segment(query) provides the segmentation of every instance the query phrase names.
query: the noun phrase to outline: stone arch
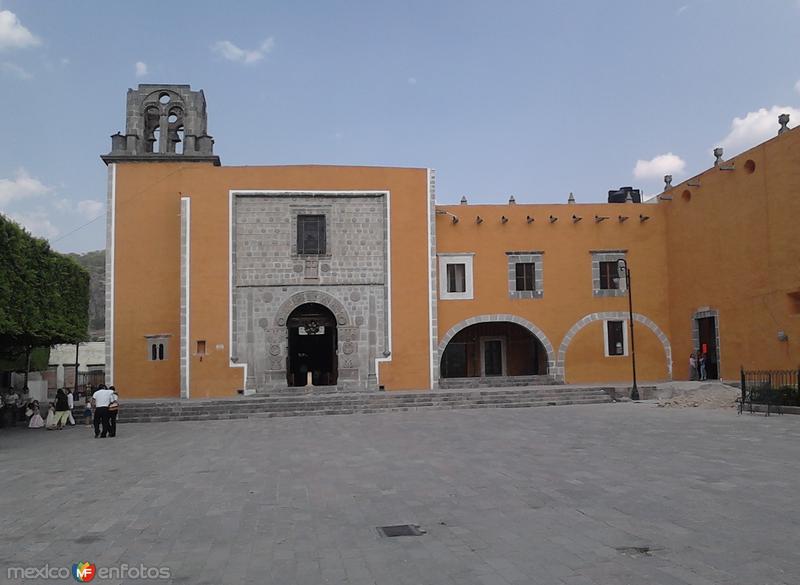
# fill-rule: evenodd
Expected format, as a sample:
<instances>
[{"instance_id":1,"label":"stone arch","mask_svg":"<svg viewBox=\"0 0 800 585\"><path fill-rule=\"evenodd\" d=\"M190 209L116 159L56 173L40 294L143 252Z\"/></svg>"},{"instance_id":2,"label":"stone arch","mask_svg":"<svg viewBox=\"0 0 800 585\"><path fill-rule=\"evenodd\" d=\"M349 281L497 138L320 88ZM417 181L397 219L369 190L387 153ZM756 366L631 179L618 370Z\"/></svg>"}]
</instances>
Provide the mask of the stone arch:
<instances>
[{"instance_id":1,"label":"stone arch","mask_svg":"<svg viewBox=\"0 0 800 585\"><path fill-rule=\"evenodd\" d=\"M555 371L563 380L565 376L565 360L567 351L572 341L579 331L593 322L607 320L627 320L631 317L628 312L600 312L588 314L574 324L567 332L559 347L556 363ZM672 356L671 345L667 336L654 321L639 313L633 313L634 322L643 324L651 330L659 340L664 348L668 375L669 379L672 380Z\"/></svg>"},{"instance_id":2,"label":"stone arch","mask_svg":"<svg viewBox=\"0 0 800 585\"><path fill-rule=\"evenodd\" d=\"M547 354L548 374L553 375L558 380L564 379L558 376L555 370L555 355L553 347L551 343L543 331L533 323L527 320L512 314L487 314L468 318L459 322L449 329L440 340L438 347L439 367L444 356L444 351L448 344L457 333L469 326L481 323L494 322L510 322L521 326L526 329L537 338L544 348Z\"/></svg>"},{"instance_id":3,"label":"stone arch","mask_svg":"<svg viewBox=\"0 0 800 585\"><path fill-rule=\"evenodd\" d=\"M284 301L276 312L275 319L276 326L281 327L285 327L289 316L298 306L308 303L318 303L330 309L336 318L338 326L350 326L350 319L344 305L338 299L327 293L316 290L298 292Z\"/></svg>"}]
</instances>

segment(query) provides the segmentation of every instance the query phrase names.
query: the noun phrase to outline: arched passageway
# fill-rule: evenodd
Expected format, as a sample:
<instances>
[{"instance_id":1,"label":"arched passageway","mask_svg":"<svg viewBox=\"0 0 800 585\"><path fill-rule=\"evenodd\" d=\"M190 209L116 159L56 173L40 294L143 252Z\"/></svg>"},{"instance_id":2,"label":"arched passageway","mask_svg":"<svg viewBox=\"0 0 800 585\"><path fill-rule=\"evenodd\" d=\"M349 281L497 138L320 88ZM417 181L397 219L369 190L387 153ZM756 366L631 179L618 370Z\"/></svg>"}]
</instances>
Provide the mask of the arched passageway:
<instances>
[{"instance_id":1,"label":"arched passageway","mask_svg":"<svg viewBox=\"0 0 800 585\"><path fill-rule=\"evenodd\" d=\"M491 321L472 324L462 329L450 338L442 354L440 369L440 379L478 377L483 378L548 375L548 353L541 340L528 329L516 323L504 321Z\"/></svg>"},{"instance_id":2,"label":"arched passageway","mask_svg":"<svg viewBox=\"0 0 800 585\"><path fill-rule=\"evenodd\" d=\"M286 322L288 330L288 351L286 369L288 386L303 386L312 385L317 386L336 385L338 377L337 332L337 322L333 313L326 306L316 303L305 303L294 309L290 314Z\"/></svg>"}]
</instances>

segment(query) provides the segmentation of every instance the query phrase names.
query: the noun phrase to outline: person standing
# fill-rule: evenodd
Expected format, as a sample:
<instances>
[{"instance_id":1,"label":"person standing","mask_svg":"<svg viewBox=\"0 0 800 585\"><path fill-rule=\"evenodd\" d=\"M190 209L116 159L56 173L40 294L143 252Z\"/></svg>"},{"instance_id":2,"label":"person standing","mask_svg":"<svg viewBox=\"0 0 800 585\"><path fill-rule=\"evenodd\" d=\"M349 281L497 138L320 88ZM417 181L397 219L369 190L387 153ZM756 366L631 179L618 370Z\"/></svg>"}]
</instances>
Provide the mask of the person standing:
<instances>
[{"instance_id":1,"label":"person standing","mask_svg":"<svg viewBox=\"0 0 800 585\"><path fill-rule=\"evenodd\" d=\"M70 415L69 402L66 394L63 389L59 388L56 395L55 406L55 416L54 425L57 430L61 430L66 425Z\"/></svg>"},{"instance_id":2,"label":"person standing","mask_svg":"<svg viewBox=\"0 0 800 585\"><path fill-rule=\"evenodd\" d=\"M690 354L689 363L689 379L694 382L697 378L697 362L696 357L694 352Z\"/></svg>"},{"instance_id":3,"label":"person standing","mask_svg":"<svg viewBox=\"0 0 800 585\"><path fill-rule=\"evenodd\" d=\"M119 406L119 398L114 386L113 385L108 388L113 393L111 401L109 405L109 437L116 437L116 427L117 417Z\"/></svg>"},{"instance_id":4,"label":"person standing","mask_svg":"<svg viewBox=\"0 0 800 585\"><path fill-rule=\"evenodd\" d=\"M91 401L91 397L88 392L84 397L85 402L84 409L84 425L88 426L92 424L92 419L93 415Z\"/></svg>"},{"instance_id":5,"label":"person standing","mask_svg":"<svg viewBox=\"0 0 800 585\"><path fill-rule=\"evenodd\" d=\"M95 438L106 438L110 429L110 418L109 407L112 401L114 395L113 391L109 389L102 383L92 396L92 405L94 408L94 422Z\"/></svg>"},{"instance_id":6,"label":"person standing","mask_svg":"<svg viewBox=\"0 0 800 585\"><path fill-rule=\"evenodd\" d=\"M704 381L707 380L707 368L706 364L707 360L707 353L701 353L698 360L699 368L700 380Z\"/></svg>"},{"instance_id":7,"label":"person standing","mask_svg":"<svg viewBox=\"0 0 800 585\"><path fill-rule=\"evenodd\" d=\"M77 425L73 416L74 402L73 390L68 388L67 392L67 396L69 413L67 424L73 425Z\"/></svg>"},{"instance_id":8,"label":"person standing","mask_svg":"<svg viewBox=\"0 0 800 585\"><path fill-rule=\"evenodd\" d=\"M3 399L2 412L0 415L10 426L16 426L17 410L17 403L19 400L19 395L13 386Z\"/></svg>"}]
</instances>

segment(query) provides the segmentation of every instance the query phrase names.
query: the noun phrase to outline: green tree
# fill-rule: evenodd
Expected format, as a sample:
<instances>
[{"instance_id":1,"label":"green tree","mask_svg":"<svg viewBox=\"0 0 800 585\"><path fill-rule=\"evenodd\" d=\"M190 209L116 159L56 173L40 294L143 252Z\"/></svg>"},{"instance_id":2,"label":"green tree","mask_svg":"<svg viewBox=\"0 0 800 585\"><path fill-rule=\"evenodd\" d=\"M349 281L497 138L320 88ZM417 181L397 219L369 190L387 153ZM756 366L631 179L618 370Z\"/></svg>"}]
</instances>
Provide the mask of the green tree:
<instances>
[{"instance_id":1,"label":"green tree","mask_svg":"<svg viewBox=\"0 0 800 585\"><path fill-rule=\"evenodd\" d=\"M0 215L0 358L15 360L24 354L26 363L34 348L50 346L61 343L76 343L88 339L89 274L72 259L51 250L46 240L33 237L12 221Z\"/></svg>"}]
</instances>

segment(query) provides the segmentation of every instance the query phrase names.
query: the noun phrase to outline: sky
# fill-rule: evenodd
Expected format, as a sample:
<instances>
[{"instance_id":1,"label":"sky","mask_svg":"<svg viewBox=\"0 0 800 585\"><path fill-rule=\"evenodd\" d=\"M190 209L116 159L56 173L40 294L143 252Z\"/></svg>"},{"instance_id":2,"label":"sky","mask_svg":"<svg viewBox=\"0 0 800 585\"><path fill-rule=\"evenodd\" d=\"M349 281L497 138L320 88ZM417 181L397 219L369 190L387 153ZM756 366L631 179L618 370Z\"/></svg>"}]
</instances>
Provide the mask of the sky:
<instances>
[{"instance_id":1,"label":"sky","mask_svg":"<svg viewBox=\"0 0 800 585\"><path fill-rule=\"evenodd\" d=\"M791 113L790 127L800 124L800 0L503 1L437 0L294 1L123 1L0 0L0 211L51 243L56 250L82 252L105 247L106 168L99 157L110 150L110 135L124 129L125 90L140 83L188 83L206 93L209 130L223 165L333 164L429 167L436 170L438 203L455 203L465 194L471 203L505 202L513 194L518 203L564 203L571 191L578 203L605 201L608 190L629 184L653 195L661 191L664 173L674 175L674 184L711 166L713 147L724 146L726 159L776 134L778 113Z\"/></svg>"}]
</instances>

